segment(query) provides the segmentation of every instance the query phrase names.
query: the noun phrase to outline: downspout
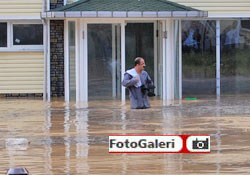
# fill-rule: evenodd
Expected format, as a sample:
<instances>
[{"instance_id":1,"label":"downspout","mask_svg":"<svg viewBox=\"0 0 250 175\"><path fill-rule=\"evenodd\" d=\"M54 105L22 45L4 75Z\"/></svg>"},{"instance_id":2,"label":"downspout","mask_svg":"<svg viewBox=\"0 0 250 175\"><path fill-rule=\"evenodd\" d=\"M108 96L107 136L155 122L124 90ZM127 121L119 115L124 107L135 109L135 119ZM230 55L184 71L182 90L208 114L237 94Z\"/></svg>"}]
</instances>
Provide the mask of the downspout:
<instances>
[{"instance_id":1,"label":"downspout","mask_svg":"<svg viewBox=\"0 0 250 175\"><path fill-rule=\"evenodd\" d=\"M47 21L44 19L42 19L43 26L44 32L43 31L44 38L43 36L44 42L43 41L44 45L43 43L44 47L44 76L43 80L44 78L43 94L43 100L46 101L47 99L47 56L48 46L47 41L48 43L47 37L48 33L47 28Z\"/></svg>"},{"instance_id":2,"label":"downspout","mask_svg":"<svg viewBox=\"0 0 250 175\"><path fill-rule=\"evenodd\" d=\"M43 101L47 101L47 57L48 51L47 53L48 49L47 50L48 46L47 41L48 43L47 37L48 33L47 28L47 23L46 19L40 19L42 20L43 28L43 38L44 54L44 72L43 76L44 74L43 81ZM42 3L42 12L45 12L47 8L46 9L47 5L47 0L43 0Z\"/></svg>"}]
</instances>

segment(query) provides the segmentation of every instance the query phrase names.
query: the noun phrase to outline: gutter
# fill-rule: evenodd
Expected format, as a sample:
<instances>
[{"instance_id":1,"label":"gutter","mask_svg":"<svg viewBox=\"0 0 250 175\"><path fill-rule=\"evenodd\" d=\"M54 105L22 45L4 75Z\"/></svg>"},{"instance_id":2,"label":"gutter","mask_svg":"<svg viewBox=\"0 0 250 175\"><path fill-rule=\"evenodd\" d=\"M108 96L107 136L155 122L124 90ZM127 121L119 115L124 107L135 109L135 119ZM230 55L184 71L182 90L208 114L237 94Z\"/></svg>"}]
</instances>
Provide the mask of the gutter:
<instances>
[{"instance_id":1,"label":"gutter","mask_svg":"<svg viewBox=\"0 0 250 175\"><path fill-rule=\"evenodd\" d=\"M208 12L206 11L68 11L60 12L62 11L57 11L55 12L43 12L41 13L41 17L42 19L61 18L181 18L192 18L196 17L199 18L203 18L208 17Z\"/></svg>"}]
</instances>

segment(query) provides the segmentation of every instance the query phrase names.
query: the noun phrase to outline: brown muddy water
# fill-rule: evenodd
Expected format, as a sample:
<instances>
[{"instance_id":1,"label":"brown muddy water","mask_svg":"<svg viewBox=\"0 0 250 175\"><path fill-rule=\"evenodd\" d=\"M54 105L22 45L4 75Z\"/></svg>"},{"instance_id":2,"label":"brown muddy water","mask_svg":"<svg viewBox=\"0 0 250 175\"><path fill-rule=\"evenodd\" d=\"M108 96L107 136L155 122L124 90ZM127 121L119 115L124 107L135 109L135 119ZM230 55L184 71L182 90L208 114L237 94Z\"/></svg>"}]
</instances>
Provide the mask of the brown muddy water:
<instances>
[{"instance_id":1,"label":"brown muddy water","mask_svg":"<svg viewBox=\"0 0 250 175\"><path fill-rule=\"evenodd\" d=\"M56 175L111 174L190 174L194 175L219 174L250 174L250 96L243 97L226 97L219 100L211 99L207 99L191 101L177 101L170 103L170 106L163 106L160 100L151 100L152 108L144 110L133 110L129 109L129 104L123 105L118 101L91 101L88 108L72 103L67 104L62 101L54 101L50 103L45 103L39 99L0 99L0 174L6 174L7 169L11 167L26 167L32 175ZM141 135L211 135L211 153L207 154L127 154L110 154L108 151L108 136L112 134Z\"/></svg>"}]
</instances>

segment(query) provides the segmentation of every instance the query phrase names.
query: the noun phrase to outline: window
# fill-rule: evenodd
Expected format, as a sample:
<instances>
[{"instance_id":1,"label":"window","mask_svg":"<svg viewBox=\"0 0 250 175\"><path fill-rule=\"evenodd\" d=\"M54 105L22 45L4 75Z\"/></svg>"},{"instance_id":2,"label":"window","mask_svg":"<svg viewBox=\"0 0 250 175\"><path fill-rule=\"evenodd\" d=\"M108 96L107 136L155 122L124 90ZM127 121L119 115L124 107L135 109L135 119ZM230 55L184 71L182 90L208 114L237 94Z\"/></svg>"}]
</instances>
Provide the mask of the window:
<instances>
[{"instance_id":1,"label":"window","mask_svg":"<svg viewBox=\"0 0 250 175\"><path fill-rule=\"evenodd\" d=\"M43 25L41 24L13 24L13 45L42 45L43 43Z\"/></svg>"},{"instance_id":2,"label":"window","mask_svg":"<svg viewBox=\"0 0 250 175\"><path fill-rule=\"evenodd\" d=\"M7 47L7 23L0 23L0 47Z\"/></svg>"}]
</instances>

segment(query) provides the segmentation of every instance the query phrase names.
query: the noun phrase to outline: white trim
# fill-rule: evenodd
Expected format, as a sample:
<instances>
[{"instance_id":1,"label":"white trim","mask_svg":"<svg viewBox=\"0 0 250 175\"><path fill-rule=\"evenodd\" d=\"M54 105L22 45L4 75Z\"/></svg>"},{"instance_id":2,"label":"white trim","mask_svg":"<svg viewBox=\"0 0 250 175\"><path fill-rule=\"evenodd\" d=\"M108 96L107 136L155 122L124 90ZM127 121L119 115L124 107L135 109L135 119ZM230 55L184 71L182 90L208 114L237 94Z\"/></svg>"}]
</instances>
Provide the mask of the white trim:
<instances>
[{"instance_id":1,"label":"white trim","mask_svg":"<svg viewBox=\"0 0 250 175\"><path fill-rule=\"evenodd\" d=\"M82 20L82 26L81 24L83 30L81 30L81 35L80 39L82 44L80 44L81 48L80 49L84 52L81 55L83 56L82 60L82 64L79 66L83 66L79 68L82 70L81 73L83 77L81 84L82 84L82 88L83 92L81 100L83 102L88 102L88 37L87 32L88 32L87 28L87 24L86 22Z\"/></svg>"},{"instance_id":2,"label":"white trim","mask_svg":"<svg viewBox=\"0 0 250 175\"><path fill-rule=\"evenodd\" d=\"M80 38L79 36L80 32L79 27L80 29L79 24L79 20L76 20L76 31L75 38L76 44L75 49L76 47L76 54L75 52L76 58L76 64L75 62L76 66L75 65L76 69L76 72L75 70L76 74L76 102L79 102L80 100L80 77L79 79L80 73L80 52L79 54L80 48L80 41L79 43Z\"/></svg>"},{"instance_id":3,"label":"white trim","mask_svg":"<svg viewBox=\"0 0 250 175\"><path fill-rule=\"evenodd\" d=\"M98 11L97 13L97 17L106 18L112 17L112 12L102 11Z\"/></svg>"},{"instance_id":4,"label":"white trim","mask_svg":"<svg viewBox=\"0 0 250 175\"><path fill-rule=\"evenodd\" d=\"M157 12L145 11L141 14L143 14L143 17L147 18L146 17L150 18L154 18L157 17Z\"/></svg>"},{"instance_id":5,"label":"white trim","mask_svg":"<svg viewBox=\"0 0 250 175\"><path fill-rule=\"evenodd\" d=\"M47 32L48 34L47 27L47 23L45 19L43 22L44 23L43 27L44 31L43 33L44 37L43 35L44 43L45 43L44 46L44 77L43 77L44 79L43 84L44 82L43 87L43 100L46 101L47 97L47 53L48 55L47 48Z\"/></svg>"},{"instance_id":6,"label":"white trim","mask_svg":"<svg viewBox=\"0 0 250 175\"><path fill-rule=\"evenodd\" d=\"M81 12L79 11L70 11L68 12L64 12L65 16L65 17L72 18L72 17L75 18L81 17ZM59 12L51 12L52 16L52 18L56 16L55 14Z\"/></svg>"},{"instance_id":7,"label":"white trim","mask_svg":"<svg viewBox=\"0 0 250 175\"><path fill-rule=\"evenodd\" d=\"M155 89L155 94L158 95L158 83L157 79L158 69L157 70L158 66L158 47L157 43L158 45L157 39L158 41L157 34L157 30L158 30L157 26L157 22L156 20L153 24L153 28L154 32L153 34L154 44L154 84L156 88Z\"/></svg>"},{"instance_id":8,"label":"white trim","mask_svg":"<svg viewBox=\"0 0 250 175\"><path fill-rule=\"evenodd\" d=\"M126 11L114 11L113 13L113 17L116 18L126 18L127 16L127 15Z\"/></svg>"},{"instance_id":9,"label":"white trim","mask_svg":"<svg viewBox=\"0 0 250 175\"><path fill-rule=\"evenodd\" d=\"M220 44L220 22L218 19L216 22L216 96L219 97L220 97L220 92L221 90L220 87L221 89L220 84L220 49L221 51Z\"/></svg>"},{"instance_id":10,"label":"white trim","mask_svg":"<svg viewBox=\"0 0 250 175\"><path fill-rule=\"evenodd\" d=\"M204 11L170 11L172 12L166 11L64 11L64 16L61 17L69 17L69 18L73 17L80 18L84 17L101 18L105 17L106 18L164 18L169 17L167 18L181 17L188 18L193 17L197 17L201 18L206 17L208 16L208 12ZM41 15L42 18L55 18L57 13L61 13L56 11L57 12L42 12Z\"/></svg>"},{"instance_id":11,"label":"white trim","mask_svg":"<svg viewBox=\"0 0 250 175\"><path fill-rule=\"evenodd\" d=\"M41 45L14 45L13 42L13 25L20 24L39 24L44 25L42 21L43 20L30 20L26 21L14 20L12 21L2 21L7 23L7 47L2 47L0 48L0 52L43 52L44 50L45 41L43 38L43 44ZM44 31L43 33L44 36ZM44 30L44 26L43 29Z\"/></svg>"},{"instance_id":12,"label":"white trim","mask_svg":"<svg viewBox=\"0 0 250 175\"><path fill-rule=\"evenodd\" d=\"M121 24L121 80L125 79L124 78L125 68L125 21L122 21ZM126 87L122 86L122 92L121 96L122 104L125 104L126 103L125 88Z\"/></svg>"},{"instance_id":13,"label":"white trim","mask_svg":"<svg viewBox=\"0 0 250 175\"><path fill-rule=\"evenodd\" d=\"M116 48L115 50L116 46L116 39L115 24L112 24L112 96L113 98L117 96L116 91L117 93L116 86Z\"/></svg>"},{"instance_id":14,"label":"white trim","mask_svg":"<svg viewBox=\"0 0 250 175\"><path fill-rule=\"evenodd\" d=\"M182 25L182 21L180 20L179 20L179 99L182 99L182 26L181 23Z\"/></svg>"},{"instance_id":15,"label":"white trim","mask_svg":"<svg viewBox=\"0 0 250 175\"><path fill-rule=\"evenodd\" d=\"M41 15L39 14L40 15L28 16L0 16L0 20L41 20Z\"/></svg>"},{"instance_id":16,"label":"white trim","mask_svg":"<svg viewBox=\"0 0 250 175\"><path fill-rule=\"evenodd\" d=\"M47 11L51 10L50 9L50 0L47 0Z\"/></svg>"},{"instance_id":17,"label":"white trim","mask_svg":"<svg viewBox=\"0 0 250 175\"><path fill-rule=\"evenodd\" d=\"M69 76L69 46L68 29L68 22L69 22L68 20L64 20L64 83L65 97L65 101L68 102L69 102L69 95L70 91L69 78L70 74Z\"/></svg>"},{"instance_id":18,"label":"white trim","mask_svg":"<svg viewBox=\"0 0 250 175\"><path fill-rule=\"evenodd\" d=\"M11 48L11 44L10 44L12 32L11 34L11 25L8 21L7 26L7 48L0 48L1 51L4 50L2 51L6 50L10 50Z\"/></svg>"},{"instance_id":19,"label":"white trim","mask_svg":"<svg viewBox=\"0 0 250 175\"><path fill-rule=\"evenodd\" d=\"M162 47L163 49L162 44L163 44L162 33L163 30L161 29L163 28L162 21L158 21L158 31L159 29L158 34L158 59L159 57L158 62L158 79L159 77L158 86L159 84L158 89L158 96L159 94L162 100L163 98L163 74L162 70L163 72L162 66L163 68L163 54Z\"/></svg>"},{"instance_id":20,"label":"white trim","mask_svg":"<svg viewBox=\"0 0 250 175\"><path fill-rule=\"evenodd\" d=\"M137 18L141 18L142 16L142 12L138 11L130 11L128 12L127 13L127 17L132 17L132 18L136 17Z\"/></svg>"},{"instance_id":21,"label":"white trim","mask_svg":"<svg viewBox=\"0 0 250 175\"><path fill-rule=\"evenodd\" d=\"M50 20L48 20L47 27L48 34L47 32L48 41L47 39L48 44L47 49L48 47L47 62L47 95L48 93L47 99L49 103L51 99L51 89L50 85L51 87L50 82Z\"/></svg>"},{"instance_id":22,"label":"white trim","mask_svg":"<svg viewBox=\"0 0 250 175\"><path fill-rule=\"evenodd\" d=\"M212 13L209 13L207 18L250 18L250 13L246 14L243 14L235 13L236 14L232 13L226 14L214 13L210 14Z\"/></svg>"},{"instance_id":23,"label":"white trim","mask_svg":"<svg viewBox=\"0 0 250 175\"><path fill-rule=\"evenodd\" d=\"M163 96L162 94L163 98L163 103L164 101L164 104L167 99L167 93L166 86L167 88L166 81L167 74L166 67L166 37L165 39L163 35L162 40L162 52L163 66L162 64L163 72L163 80L162 85L163 83L163 91L162 89ZM164 21L166 20L162 21L162 31L161 31L162 33L166 31L166 21Z\"/></svg>"},{"instance_id":24,"label":"white trim","mask_svg":"<svg viewBox=\"0 0 250 175\"><path fill-rule=\"evenodd\" d=\"M174 49L173 44L173 20L169 19L166 22L167 39L166 42L167 42L166 47L166 69L167 69L166 73L167 79L166 77L167 93L167 100L173 100L174 98L174 72L173 51Z\"/></svg>"},{"instance_id":25,"label":"white trim","mask_svg":"<svg viewBox=\"0 0 250 175\"><path fill-rule=\"evenodd\" d=\"M26 48L16 48L14 47L10 48L9 46L5 48L4 47L0 48L0 52L44 52L44 47L36 48L38 49L32 49L28 48L31 46L27 46ZM31 47L33 47L32 45Z\"/></svg>"}]
</instances>

